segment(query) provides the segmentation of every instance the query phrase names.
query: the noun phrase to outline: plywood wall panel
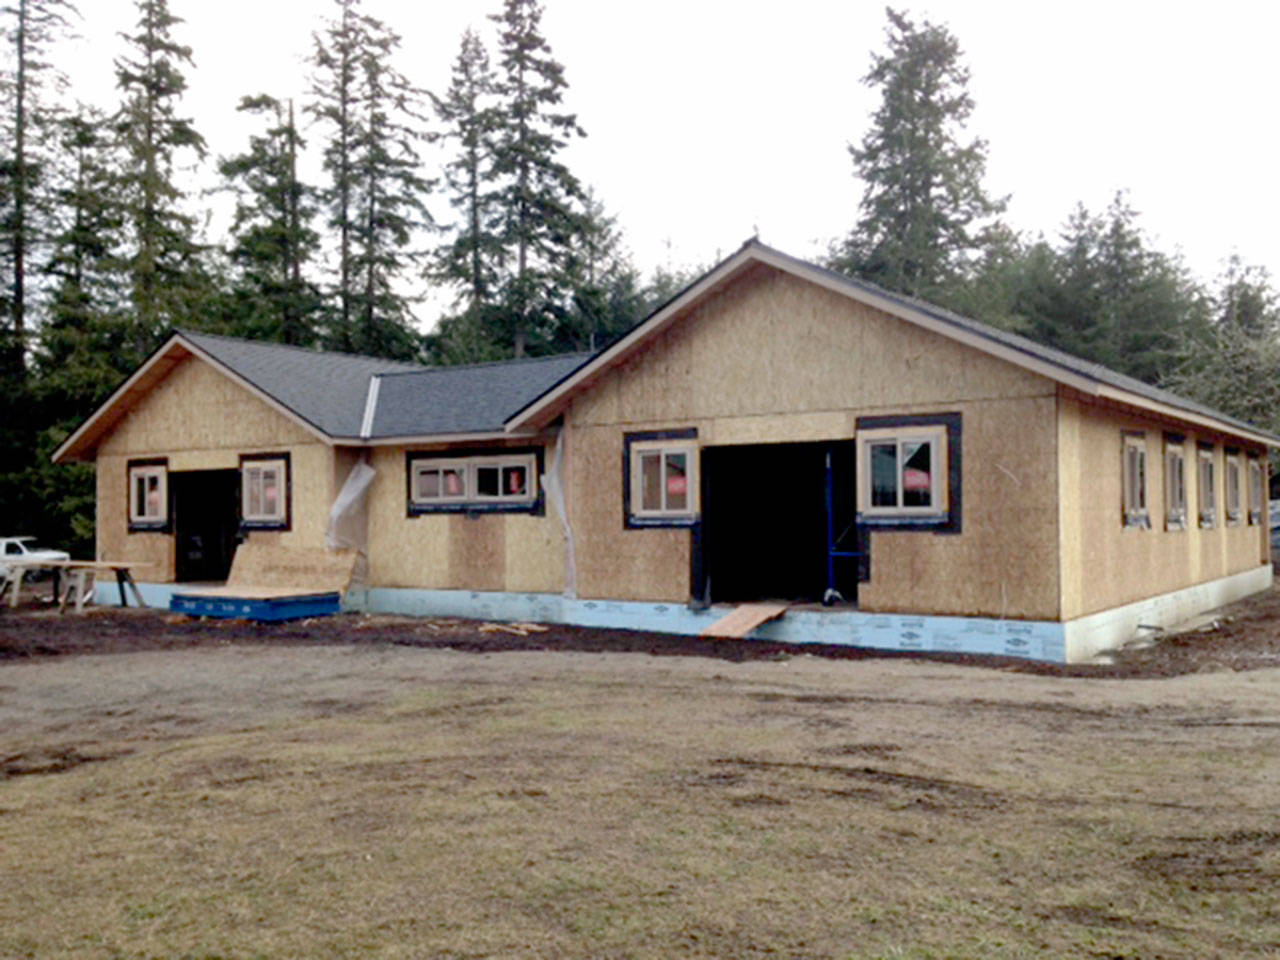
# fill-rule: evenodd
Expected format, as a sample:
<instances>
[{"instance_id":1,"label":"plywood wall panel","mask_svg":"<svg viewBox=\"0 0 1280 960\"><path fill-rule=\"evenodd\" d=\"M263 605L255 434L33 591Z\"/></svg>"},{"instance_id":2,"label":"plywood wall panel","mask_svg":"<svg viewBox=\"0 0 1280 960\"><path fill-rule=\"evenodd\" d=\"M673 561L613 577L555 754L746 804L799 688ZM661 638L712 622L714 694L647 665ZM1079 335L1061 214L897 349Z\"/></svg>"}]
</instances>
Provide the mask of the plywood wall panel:
<instances>
[{"instance_id":1,"label":"plywood wall panel","mask_svg":"<svg viewBox=\"0 0 1280 960\"><path fill-rule=\"evenodd\" d=\"M559 522L549 504L545 516L515 513L474 515L448 514L407 515L406 449L399 447L379 447L372 452L371 463L377 473L369 492L368 524L369 586L428 589L492 590L557 592L563 588L564 544ZM546 453L548 468L552 449L548 446Z\"/></svg>"},{"instance_id":2,"label":"plywood wall panel","mask_svg":"<svg viewBox=\"0 0 1280 960\"><path fill-rule=\"evenodd\" d=\"M1081 491L1074 510L1063 504L1064 546L1063 614L1070 619L1256 568L1261 561L1260 546L1267 529L1259 525L1225 526L1222 488L1225 478L1221 436L1182 430L1187 459L1186 480L1189 521L1187 530L1167 530L1164 520L1164 432L1175 427L1098 404L1065 391L1061 403L1064 431L1073 437L1074 454L1063 459L1063 486ZM1148 490L1151 530L1127 528L1121 523L1122 434L1126 431L1144 432L1147 439ZM1218 525L1211 529L1200 529L1196 516L1199 492L1195 450L1199 441L1215 443Z\"/></svg>"},{"instance_id":3,"label":"plywood wall panel","mask_svg":"<svg viewBox=\"0 0 1280 960\"><path fill-rule=\"evenodd\" d=\"M962 533L936 534L920 531L872 531L871 536L871 580L859 587L859 606L871 612L893 611L1054 620L1059 612L1056 454L1057 442L1056 404L1052 396L962 405Z\"/></svg>"}]
</instances>

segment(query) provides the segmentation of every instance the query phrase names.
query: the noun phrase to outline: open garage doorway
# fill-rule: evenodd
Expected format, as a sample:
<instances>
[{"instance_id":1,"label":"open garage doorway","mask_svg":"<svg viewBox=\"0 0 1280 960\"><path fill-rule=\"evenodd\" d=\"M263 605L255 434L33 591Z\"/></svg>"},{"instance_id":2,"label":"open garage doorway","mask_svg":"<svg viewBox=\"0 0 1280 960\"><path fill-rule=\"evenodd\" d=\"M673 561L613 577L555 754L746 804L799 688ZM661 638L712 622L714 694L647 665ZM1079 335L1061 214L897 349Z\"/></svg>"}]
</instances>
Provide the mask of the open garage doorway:
<instances>
[{"instance_id":1,"label":"open garage doorway","mask_svg":"<svg viewBox=\"0 0 1280 960\"><path fill-rule=\"evenodd\" d=\"M217 470L174 472L169 474L174 524L175 548L175 579L179 582L223 582L228 577L239 531L239 470Z\"/></svg>"},{"instance_id":2,"label":"open garage doorway","mask_svg":"<svg viewBox=\"0 0 1280 960\"><path fill-rule=\"evenodd\" d=\"M829 529L837 554L855 551L854 441L833 442L706 447L702 451L702 542L705 583L703 597L713 603L734 603L767 600L819 602L833 586L845 602L856 602L857 559L839 556L828 566Z\"/></svg>"}]
</instances>

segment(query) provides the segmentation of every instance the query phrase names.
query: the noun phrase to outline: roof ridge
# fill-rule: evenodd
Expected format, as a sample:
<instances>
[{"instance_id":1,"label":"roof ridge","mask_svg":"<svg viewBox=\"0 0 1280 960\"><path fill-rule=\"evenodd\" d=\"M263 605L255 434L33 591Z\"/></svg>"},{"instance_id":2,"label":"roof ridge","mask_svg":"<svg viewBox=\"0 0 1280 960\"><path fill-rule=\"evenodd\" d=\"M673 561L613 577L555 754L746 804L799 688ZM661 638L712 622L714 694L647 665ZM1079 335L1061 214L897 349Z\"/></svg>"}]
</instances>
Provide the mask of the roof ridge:
<instances>
[{"instance_id":1,"label":"roof ridge","mask_svg":"<svg viewBox=\"0 0 1280 960\"><path fill-rule=\"evenodd\" d=\"M377 375L383 376L416 375L426 373L435 373L464 370L471 370L503 366L525 365L547 361L572 359L576 358L585 360L595 355L593 352L574 352L534 357L511 358L506 360L489 361L467 364L425 364L416 369L391 372Z\"/></svg>"},{"instance_id":2,"label":"roof ridge","mask_svg":"<svg viewBox=\"0 0 1280 960\"><path fill-rule=\"evenodd\" d=\"M254 347L273 348L303 353L309 356L326 356L367 361L415 368L404 372L414 372L418 369L431 369L425 365L410 361L403 361L349 352L315 348L260 339L241 337L182 328L174 328L174 333L189 338L211 338L230 343L250 345Z\"/></svg>"}]
</instances>

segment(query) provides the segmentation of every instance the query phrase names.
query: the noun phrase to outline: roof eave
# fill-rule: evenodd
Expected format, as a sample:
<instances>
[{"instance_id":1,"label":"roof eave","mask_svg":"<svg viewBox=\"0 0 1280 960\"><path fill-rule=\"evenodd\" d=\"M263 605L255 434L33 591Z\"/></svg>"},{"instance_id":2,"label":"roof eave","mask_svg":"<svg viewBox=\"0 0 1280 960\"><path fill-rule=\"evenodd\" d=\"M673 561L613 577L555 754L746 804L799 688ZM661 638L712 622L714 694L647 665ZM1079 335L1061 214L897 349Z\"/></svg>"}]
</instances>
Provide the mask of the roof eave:
<instances>
[{"instance_id":1,"label":"roof eave","mask_svg":"<svg viewBox=\"0 0 1280 960\"><path fill-rule=\"evenodd\" d=\"M187 338L180 332L175 332L162 344L55 450L51 457L51 462L91 461L99 438L120 419L112 416L136 387L145 382L155 368L173 355L179 349L208 363L215 369L289 420L325 443L331 444L334 440L329 434L279 401ZM156 380L157 384L170 371L166 371ZM144 389L148 393L154 384Z\"/></svg>"}]
</instances>

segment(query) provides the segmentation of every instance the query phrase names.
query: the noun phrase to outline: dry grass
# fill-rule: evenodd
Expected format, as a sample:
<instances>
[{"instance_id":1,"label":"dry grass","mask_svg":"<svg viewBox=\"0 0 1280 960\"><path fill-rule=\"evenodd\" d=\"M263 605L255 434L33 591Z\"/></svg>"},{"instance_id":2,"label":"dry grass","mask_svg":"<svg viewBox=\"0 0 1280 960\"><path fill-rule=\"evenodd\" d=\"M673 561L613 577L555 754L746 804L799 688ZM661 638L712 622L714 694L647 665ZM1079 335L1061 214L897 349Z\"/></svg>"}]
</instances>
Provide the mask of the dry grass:
<instances>
[{"instance_id":1,"label":"dry grass","mask_svg":"<svg viewBox=\"0 0 1280 960\"><path fill-rule=\"evenodd\" d=\"M0 806L0 956L112 958L567 957L926 958L1274 956L1279 949L1276 726L1267 712L1280 673L1226 674L1129 684L1029 677L921 663L831 663L809 659L743 665L616 655L515 654L484 657L416 650L238 650L233 648L0 666ZM219 690L242 706L220 713Z\"/></svg>"}]
</instances>

